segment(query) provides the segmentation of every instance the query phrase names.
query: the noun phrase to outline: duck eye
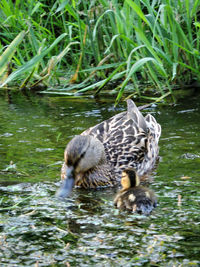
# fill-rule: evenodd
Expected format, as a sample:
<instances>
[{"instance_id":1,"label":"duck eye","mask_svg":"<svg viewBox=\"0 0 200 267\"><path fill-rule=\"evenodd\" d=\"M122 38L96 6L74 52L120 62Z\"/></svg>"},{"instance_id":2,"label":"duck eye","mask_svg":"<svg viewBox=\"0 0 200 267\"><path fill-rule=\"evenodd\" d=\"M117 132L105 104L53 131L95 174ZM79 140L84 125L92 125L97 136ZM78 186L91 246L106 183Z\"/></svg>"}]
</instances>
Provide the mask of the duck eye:
<instances>
[{"instance_id":1,"label":"duck eye","mask_svg":"<svg viewBox=\"0 0 200 267\"><path fill-rule=\"evenodd\" d=\"M68 166L72 166L73 165L71 160L69 159L67 159L67 164Z\"/></svg>"}]
</instances>

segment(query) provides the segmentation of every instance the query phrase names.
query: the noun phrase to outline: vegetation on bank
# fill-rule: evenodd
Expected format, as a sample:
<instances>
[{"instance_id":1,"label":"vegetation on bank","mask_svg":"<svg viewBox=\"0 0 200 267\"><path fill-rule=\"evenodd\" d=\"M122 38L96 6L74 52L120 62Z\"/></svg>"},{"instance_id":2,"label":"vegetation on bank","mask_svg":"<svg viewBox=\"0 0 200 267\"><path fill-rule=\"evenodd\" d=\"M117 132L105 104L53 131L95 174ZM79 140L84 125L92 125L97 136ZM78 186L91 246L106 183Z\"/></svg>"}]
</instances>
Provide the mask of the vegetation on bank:
<instances>
[{"instance_id":1,"label":"vegetation on bank","mask_svg":"<svg viewBox=\"0 0 200 267\"><path fill-rule=\"evenodd\" d=\"M119 101L124 92L141 97L145 95L154 95L154 99L162 98L172 93L175 88L187 86L194 82L198 83L200 79L200 0L127 0L123 1L111 0L78 1L74 0L41 1L33 0L24 1L18 0L0 0L0 87L4 88L9 86L18 85L20 89L26 88L42 90L46 93L54 93L68 95L80 94L90 91L95 96L107 88L111 88L106 93L118 95L115 100Z\"/></svg>"}]
</instances>

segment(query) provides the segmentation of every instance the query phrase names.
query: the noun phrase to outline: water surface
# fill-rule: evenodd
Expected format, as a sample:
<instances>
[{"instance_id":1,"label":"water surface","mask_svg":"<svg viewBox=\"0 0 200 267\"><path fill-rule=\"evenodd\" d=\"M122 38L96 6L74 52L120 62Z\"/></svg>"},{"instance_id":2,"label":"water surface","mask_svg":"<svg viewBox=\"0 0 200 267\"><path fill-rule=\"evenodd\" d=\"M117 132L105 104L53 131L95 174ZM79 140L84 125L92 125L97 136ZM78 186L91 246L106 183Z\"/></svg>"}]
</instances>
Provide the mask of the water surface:
<instances>
[{"instance_id":1,"label":"water surface","mask_svg":"<svg viewBox=\"0 0 200 267\"><path fill-rule=\"evenodd\" d=\"M146 109L144 113L150 112L162 126L162 134L160 142L160 164L151 177L149 187L155 191L158 198L158 206L150 216L145 216L120 212L112 206L116 189L107 189L95 191L75 189L68 201L60 201L55 197L55 193L59 186L60 172L64 149L67 143L73 136L111 116L124 110L126 105L122 104L114 110L111 100L97 102L92 99L78 99L70 100L64 98L43 97L1 92L0 101L0 238L0 260L1 266L199 266L200 262L200 181L200 104L200 97L195 97L176 105L153 107Z\"/></svg>"}]
</instances>

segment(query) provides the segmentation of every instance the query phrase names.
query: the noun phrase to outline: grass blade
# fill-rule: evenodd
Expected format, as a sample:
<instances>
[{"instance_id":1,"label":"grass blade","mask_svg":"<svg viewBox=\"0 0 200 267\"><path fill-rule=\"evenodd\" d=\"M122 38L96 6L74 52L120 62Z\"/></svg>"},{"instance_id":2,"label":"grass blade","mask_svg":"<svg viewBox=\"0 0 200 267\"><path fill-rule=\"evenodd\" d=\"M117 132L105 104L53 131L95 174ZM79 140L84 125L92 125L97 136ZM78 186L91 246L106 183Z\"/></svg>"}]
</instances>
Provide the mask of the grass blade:
<instances>
[{"instance_id":1,"label":"grass blade","mask_svg":"<svg viewBox=\"0 0 200 267\"><path fill-rule=\"evenodd\" d=\"M6 69L8 63L13 56L16 50L16 47L20 44L23 39L25 35L25 31L20 32L17 36L10 44L0 57L0 77Z\"/></svg>"},{"instance_id":2,"label":"grass blade","mask_svg":"<svg viewBox=\"0 0 200 267\"><path fill-rule=\"evenodd\" d=\"M15 79L19 76L20 76L28 71L33 69L36 64L47 54L51 51L54 47L55 46L66 36L65 32L64 34L60 35L53 43L52 45L40 54L32 58L32 59L22 66L17 70L10 75L2 85L0 85L0 87L2 87L6 85L8 83L14 79Z\"/></svg>"}]
</instances>

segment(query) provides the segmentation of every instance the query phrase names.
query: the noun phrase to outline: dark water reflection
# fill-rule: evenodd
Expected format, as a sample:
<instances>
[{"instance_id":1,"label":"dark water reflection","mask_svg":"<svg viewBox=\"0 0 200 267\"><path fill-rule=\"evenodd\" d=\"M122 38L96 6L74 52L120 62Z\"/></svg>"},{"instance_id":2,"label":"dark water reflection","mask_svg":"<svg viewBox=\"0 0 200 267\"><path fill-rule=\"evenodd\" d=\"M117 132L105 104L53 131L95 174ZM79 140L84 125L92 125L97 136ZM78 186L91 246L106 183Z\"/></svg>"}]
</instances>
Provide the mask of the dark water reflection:
<instances>
[{"instance_id":1,"label":"dark water reflection","mask_svg":"<svg viewBox=\"0 0 200 267\"><path fill-rule=\"evenodd\" d=\"M175 106L152 108L144 111L153 114L162 126L163 131L160 143L160 151L161 161L150 182L150 186L158 195L159 205L150 216L133 215L126 212L120 212L113 207L114 189L98 190L99 191L74 190L69 201L60 201L54 196L59 184L60 168L65 145L74 135L99 122L123 110L126 105L121 105L115 111L111 101L96 103L91 99L83 100L68 100L64 98L57 98L25 96L14 94L9 99L6 93L0 96L0 212L0 260L1 266L191 266L200 266L200 216L199 212L200 206L200 142L200 97L194 97L183 103Z\"/></svg>"}]
</instances>

